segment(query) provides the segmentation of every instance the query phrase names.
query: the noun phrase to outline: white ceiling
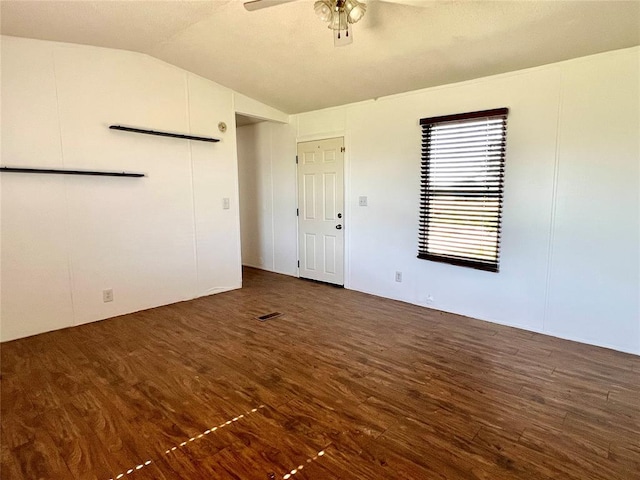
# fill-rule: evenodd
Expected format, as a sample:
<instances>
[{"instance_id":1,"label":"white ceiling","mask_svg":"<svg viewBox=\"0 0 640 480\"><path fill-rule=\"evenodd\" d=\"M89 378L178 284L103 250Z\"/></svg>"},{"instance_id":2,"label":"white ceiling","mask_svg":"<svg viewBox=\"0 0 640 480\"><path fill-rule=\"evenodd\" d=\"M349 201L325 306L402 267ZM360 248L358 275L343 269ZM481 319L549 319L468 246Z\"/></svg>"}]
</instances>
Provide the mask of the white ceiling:
<instances>
[{"instance_id":1,"label":"white ceiling","mask_svg":"<svg viewBox=\"0 0 640 480\"><path fill-rule=\"evenodd\" d=\"M350 46L335 48L331 31L314 14L313 1L303 0L247 13L240 0L189 1L41 1L1 1L1 33L8 35L110 47L143 52L203 76L288 113L296 113L545 64L591 54L640 44L640 1L421 1L412 0L408 6L401 0L369 0L366 16L354 26L354 42Z\"/></svg>"}]
</instances>

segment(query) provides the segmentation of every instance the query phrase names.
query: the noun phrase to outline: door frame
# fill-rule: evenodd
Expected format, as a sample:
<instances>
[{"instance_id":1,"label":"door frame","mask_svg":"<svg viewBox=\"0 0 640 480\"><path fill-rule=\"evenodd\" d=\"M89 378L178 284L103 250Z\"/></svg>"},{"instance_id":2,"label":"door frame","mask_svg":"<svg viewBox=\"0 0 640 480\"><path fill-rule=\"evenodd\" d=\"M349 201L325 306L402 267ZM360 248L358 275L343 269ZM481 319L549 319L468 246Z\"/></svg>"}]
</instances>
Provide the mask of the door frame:
<instances>
[{"instance_id":1,"label":"door frame","mask_svg":"<svg viewBox=\"0 0 640 480\"><path fill-rule=\"evenodd\" d=\"M322 134L305 135L296 137L296 155L297 157L298 144L303 142L327 140L334 138L342 137L345 150L343 158L343 180L344 202L343 236L344 248L344 266L343 264L344 272L343 284L345 289L350 289L350 280L351 276L350 263L350 228L348 228L352 212L350 185L350 144L349 137L346 131L335 131ZM300 237L299 215L296 215L296 257L299 261L300 255L300 249L299 245ZM298 164L296 161L295 188L296 207L298 212L300 208L299 201L299 195ZM300 278L300 267L296 266L297 277Z\"/></svg>"}]
</instances>

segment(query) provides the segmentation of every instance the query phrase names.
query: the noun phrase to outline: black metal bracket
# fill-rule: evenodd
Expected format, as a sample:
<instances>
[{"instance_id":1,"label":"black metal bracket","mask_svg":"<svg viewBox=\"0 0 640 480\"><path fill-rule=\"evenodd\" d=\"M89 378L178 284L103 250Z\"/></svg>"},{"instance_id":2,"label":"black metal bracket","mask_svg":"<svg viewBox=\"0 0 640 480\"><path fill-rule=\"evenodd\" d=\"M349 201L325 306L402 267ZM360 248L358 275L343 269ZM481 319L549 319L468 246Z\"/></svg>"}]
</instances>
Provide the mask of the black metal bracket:
<instances>
[{"instance_id":1,"label":"black metal bracket","mask_svg":"<svg viewBox=\"0 0 640 480\"><path fill-rule=\"evenodd\" d=\"M103 176L126 177L145 177L146 175L142 173L116 172L102 171L73 170L65 169L50 169L32 168L10 167L4 167L0 167L0 172L26 173L47 174L77 175L94 176Z\"/></svg>"},{"instance_id":2,"label":"black metal bracket","mask_svg":"<svg viewBox=\"0 0 640 480\"><path fill-rule=\"evenodd\" d=\"M190 135L167 132L158 131L129 127L118 125L110 125L109 128L111 129L124 131L138 133L160 136L178 138L208 142L218 142L221 140L216 138L210 137L194 136Z\"/></svg>"}]
</instances>

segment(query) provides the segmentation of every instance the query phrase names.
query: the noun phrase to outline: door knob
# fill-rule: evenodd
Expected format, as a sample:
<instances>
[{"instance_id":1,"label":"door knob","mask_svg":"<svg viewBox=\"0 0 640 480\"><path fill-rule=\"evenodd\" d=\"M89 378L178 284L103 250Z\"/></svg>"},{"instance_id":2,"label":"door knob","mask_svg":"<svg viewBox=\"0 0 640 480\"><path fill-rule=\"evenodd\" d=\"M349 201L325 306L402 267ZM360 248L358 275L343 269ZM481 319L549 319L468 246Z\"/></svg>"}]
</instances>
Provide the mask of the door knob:
<instances>
[{"instance_id":1,"label":"door knob","mask_svg":"<svg viewBox=\"0 0 640 480\"><path fill-rule=\"evenodd\" d=\"M341 224L337 224L335 228L339 230L342 229L342 225Z\"/></svg>"},{"instance_id":2,"label":"door knob","mask_svg":"<svg viewBox=\"0 0 640 480\"><path fill-rule=\"evenodd\" d=\"M339 219L342 218L342 214L340 213L338 213L337 216Z\"/></svg>"}]
</instances>

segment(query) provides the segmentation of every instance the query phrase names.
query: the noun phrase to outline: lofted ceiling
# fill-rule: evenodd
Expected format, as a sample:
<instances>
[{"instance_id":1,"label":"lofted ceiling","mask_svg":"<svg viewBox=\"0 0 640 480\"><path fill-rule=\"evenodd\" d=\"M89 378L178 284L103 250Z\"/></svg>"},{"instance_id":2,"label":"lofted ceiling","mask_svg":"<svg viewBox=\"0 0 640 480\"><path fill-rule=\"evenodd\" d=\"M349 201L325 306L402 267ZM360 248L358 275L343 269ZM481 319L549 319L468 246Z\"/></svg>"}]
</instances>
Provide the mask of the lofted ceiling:
<instances>
[{"instance_id":1,"label":"lofted ceiling","mask_svg":"<svg viewBox=\"0 0 640 480\"><path fill-rule=\"evenodd\" d=\"M530 67L640 44L640 1L505 1L467 0L435 1L369 0L366 15L354 28L354 43L344 47L334 48L332 32L315 15L312 1L300 0L252 12L245 11L242 0L184 1L1 1L1 33L8 35L124 49L145 53L205 77L287 113L297 113Z\"/></svg>"}]
</instances>

